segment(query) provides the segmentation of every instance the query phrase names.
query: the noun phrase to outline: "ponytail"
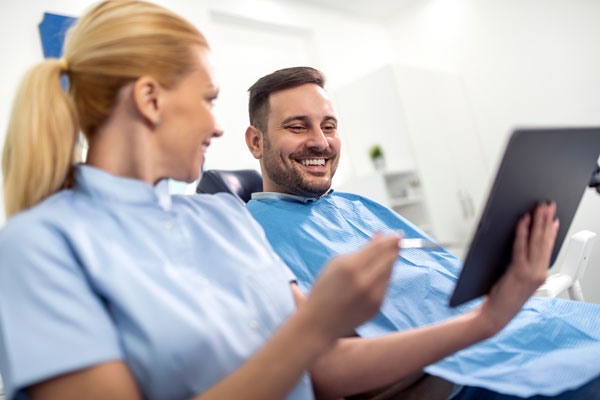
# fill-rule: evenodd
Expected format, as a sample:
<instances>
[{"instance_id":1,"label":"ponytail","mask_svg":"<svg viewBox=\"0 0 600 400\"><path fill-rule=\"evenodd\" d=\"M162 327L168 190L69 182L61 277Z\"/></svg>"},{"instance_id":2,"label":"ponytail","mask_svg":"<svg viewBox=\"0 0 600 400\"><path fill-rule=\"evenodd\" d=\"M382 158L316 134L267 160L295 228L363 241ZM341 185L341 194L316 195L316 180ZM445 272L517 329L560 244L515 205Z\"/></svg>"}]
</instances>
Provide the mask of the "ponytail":
<instances>
[{"instance_id":1,"label":"ponytail","mask_svg":"<svg viewBox=\"0 0 600 400\"><path fill-rule=\"evenodd\" d=\"M17 92L11 113L2 156L2 166L4 183L5 211L7 217L35 205L63 187L73 163L78 127L75 105L69 95L61 88L60 79L65 67L64 60L49 59L29 70L23 79Z\"/></svg>"},{"instance_id":2,"label":"ponytail","mask_svg":"<svg viewBox=\"0 0 600 400\"><path fill-rule=\"evenodd\" d=\"M77 134L80 129L89 141L105 122L113 110L119 90L126 84L146 75L154 76L165 88L171 88L196 67L196 62L191 47L197 45L208 47L205 37L189 22L160 6L142 1L115 0L103 2L93 7L71 28L64 46L64 59L47 60L30 70L22 81L14 103L4 147L2 165L3 171L6 215L9 216L33 206L70 183ZM60 87L60 76L65 72L69 75L69 95Z\"/></svg>"}]
</instances>

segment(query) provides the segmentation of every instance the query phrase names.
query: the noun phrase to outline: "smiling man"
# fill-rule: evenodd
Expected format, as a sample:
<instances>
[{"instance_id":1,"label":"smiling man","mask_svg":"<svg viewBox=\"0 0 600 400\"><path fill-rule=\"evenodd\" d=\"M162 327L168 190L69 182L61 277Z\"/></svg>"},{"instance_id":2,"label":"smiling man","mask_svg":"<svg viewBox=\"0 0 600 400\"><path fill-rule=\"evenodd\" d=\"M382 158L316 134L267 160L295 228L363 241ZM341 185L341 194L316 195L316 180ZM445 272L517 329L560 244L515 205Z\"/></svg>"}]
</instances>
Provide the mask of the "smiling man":
<instances>
[{"instance_id":1,"label":"smiling man","mask_svg":"<svg viewBox=\"0 0 600 400\"><path fill-rule=\"evenodd\" d=\"M258 80L250 89L249 113L251 126L246 130L246 141L250 152L260 161L264 192L254 194L247 208L262 226L273 248L295 273L302 291L309 292L322 267L330 257L354 251L376 233L402 229L408 237L431 239L412 223L386 207L361 196L333 191L330 186L339 161L341 143L337 128L338 121L332 103L324 89L325 78L321 72L307 66L276 71ZM532 396L536 399L600 399L600 306L557 299L533 298L500 334L425 368L427 373L464 387L454 399L511 399ZM396 262L386 297L377 316L355 330L361 337L375 337L449 319L474 307L468 304L452 309L448 307L448 299L455 285L462 263L446 250L402 249ZM444 384L425 376L413 391L412 398L436 398L431 392L421 392ZM408 398L409 394L403 391L398 398Z\"/></svg>"},{"instance_id":2,"label":"smiling man","mask_svg":"<svg viewBox=\"0 0 600 400\"><path fill-rule=\"evenodd\" d=\"M247 144L255 157L261 160L264 191L285 193L293 195L319 197L329 189L339 161L340 138L337 133L337 120L331 101L323 88L324 78L318 71L310 69L301 69L287 74L287 83L292 86L286 90L274 90L266 99L258 95L251 99L250 107L253 119L246 133ZM277 77L273 77L273 83L266 79L260 83L268 92L270 84L282 84ZM262 134L269 131L269 135Z\"/></svg>"}]
</instances>

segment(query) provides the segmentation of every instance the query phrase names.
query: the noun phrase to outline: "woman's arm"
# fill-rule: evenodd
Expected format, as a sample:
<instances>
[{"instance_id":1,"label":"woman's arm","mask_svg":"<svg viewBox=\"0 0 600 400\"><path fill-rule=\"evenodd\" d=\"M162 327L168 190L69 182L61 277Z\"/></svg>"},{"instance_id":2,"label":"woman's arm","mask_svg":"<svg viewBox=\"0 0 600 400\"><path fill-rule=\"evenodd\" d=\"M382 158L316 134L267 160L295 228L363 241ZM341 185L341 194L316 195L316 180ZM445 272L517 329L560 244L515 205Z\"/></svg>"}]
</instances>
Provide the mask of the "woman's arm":
<instances>
[{"instance_id":1,"label":"woman's arm","mask_svg":"<svg viewBox=\"0 0 600 400\"><path fill-rule=\"evenodd\" d=\"M334 259L324 271L304 305L281 326L262 348L230 375L194 399L203 400L238 398L263 400L284 398L314 361L333 344L337 338L372 316L379 308L389 280L391 269L399 250L397 237L377 236L365 247L353 254ZM29 388L28 392L33 400L59 399L140 399L140 394L133 377L124 362L110 362L44 381Z\"/></svg>"},{"instance_id":2,"label":"woman's arm","mask_svg":"<svg viewBox=\"0 0 600 400\"><path fill-rule=\"evenodd\" d=\"M141 395L134 379L128 367L121 361L112 361L56 377L34 385L27 389L31 399L40 400L50 400L54 399L73 400L88 399L92 400L101 399L128 400L141 399Z\"/></svg>"},{"instance_id":3,"label":"woman's arm","mask_svg":"<svg viewBox=\"0 0 600 400\"><path fill-rule=\"evenodd\" d=\"M545 278L559 223L553 219L556 209L555 204L536 208L533 224L529 230L530 217L526 216L520 220L517 226L511 265L501 279L493 288L480 307L453 319L438 324L371 339L351 338L341 339L315 363L311 370L314 385L320 396L325 398L345 396L387 386L404 378L428 365L470 345L494 335L506 325ZM301 310L304 295L294 286L293 291Z\"/></svg>"}]
</instances>

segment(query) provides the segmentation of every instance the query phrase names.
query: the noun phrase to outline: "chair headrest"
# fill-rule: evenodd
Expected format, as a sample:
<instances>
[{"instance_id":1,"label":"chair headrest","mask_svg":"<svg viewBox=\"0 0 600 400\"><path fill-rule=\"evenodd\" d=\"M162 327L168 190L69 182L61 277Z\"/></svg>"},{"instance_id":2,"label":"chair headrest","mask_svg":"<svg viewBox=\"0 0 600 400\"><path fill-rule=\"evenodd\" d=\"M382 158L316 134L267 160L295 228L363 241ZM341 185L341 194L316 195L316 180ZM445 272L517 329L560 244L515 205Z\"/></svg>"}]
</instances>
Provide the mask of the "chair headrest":
<instances>
[{"instance_id":1,"label":"chair headrest","mask_svg":"<svg viewBox=\"0 0 600 400\"><path fill-rule=\"evenodd\" d=\"M231 193L245 204L249 201L253 192L262 192L262 177L257 171L250 169L245 170L207 170L203 172L199 183L196 190L197 193L208 193L212 194L222 192Z\"/></svg>"}]
</instances>

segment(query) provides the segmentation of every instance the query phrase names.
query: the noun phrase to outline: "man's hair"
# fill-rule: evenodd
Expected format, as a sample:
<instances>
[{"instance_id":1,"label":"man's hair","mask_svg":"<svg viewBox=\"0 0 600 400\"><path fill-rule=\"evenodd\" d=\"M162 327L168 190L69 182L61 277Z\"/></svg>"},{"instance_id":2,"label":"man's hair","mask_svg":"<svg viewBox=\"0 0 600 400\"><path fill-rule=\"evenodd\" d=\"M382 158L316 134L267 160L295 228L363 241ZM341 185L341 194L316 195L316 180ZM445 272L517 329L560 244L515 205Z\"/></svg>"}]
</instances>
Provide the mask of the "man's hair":
<instances>
[{"instance_id":1,"label":"man's hair","mask_svg":"<svg viewBox=\"0 0 600 400\"><path fill-rule=\"evenodd\" d=\"M267 130L267 123L269 112L269 98L272 93L282 90L292 88L310 83L319 85L323 89L325 84L325 76L319 71L310 67L294 67L278 70L261 78L248 89L249 95L249 110L250 124L265 134Z\"/></svg>"}]
</instances>

